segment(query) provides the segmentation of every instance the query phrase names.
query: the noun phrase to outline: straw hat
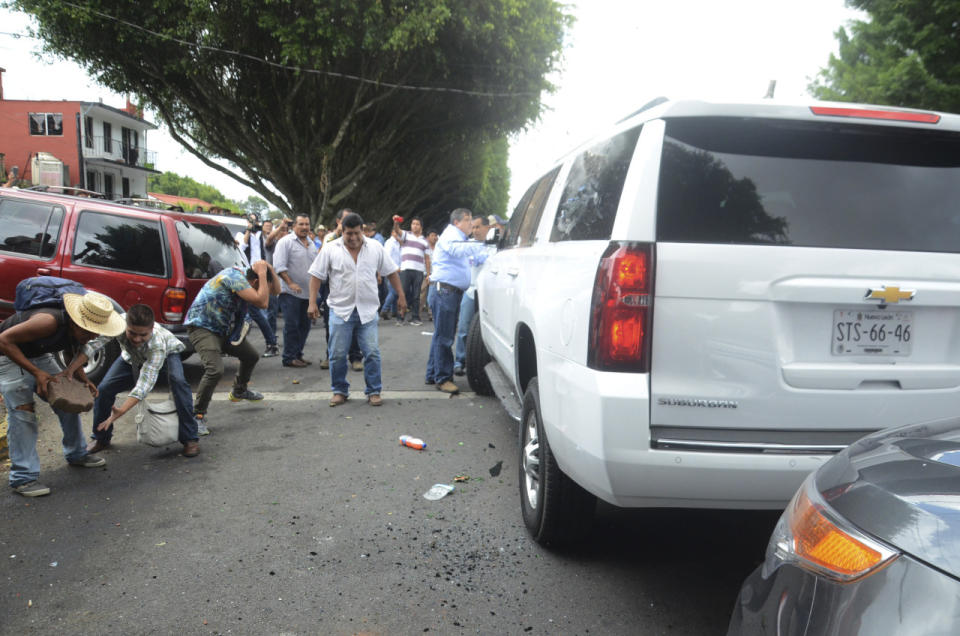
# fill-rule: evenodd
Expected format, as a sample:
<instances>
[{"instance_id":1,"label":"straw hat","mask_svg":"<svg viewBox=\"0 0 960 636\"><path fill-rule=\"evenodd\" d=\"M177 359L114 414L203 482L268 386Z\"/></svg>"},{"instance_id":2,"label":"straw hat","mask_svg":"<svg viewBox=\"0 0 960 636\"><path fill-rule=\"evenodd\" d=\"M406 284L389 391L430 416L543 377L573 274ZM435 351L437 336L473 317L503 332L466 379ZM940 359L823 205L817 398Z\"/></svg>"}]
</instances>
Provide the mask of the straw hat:
<instances>
[{"instance_id":1,"label":"straw hat","mask_svg":"<svg viewBox=\"0 0 960 636\"><path fill-rule=\"evenodd\" d=\"M85 294L64 293L63 298L64 306L69 316L77 325L86 330L98 334L108 336L117 336L125 330L125 322L121 316L115 312L112 301L106 296L96 292L89 291Z\"/></svg>"}]
</instances>

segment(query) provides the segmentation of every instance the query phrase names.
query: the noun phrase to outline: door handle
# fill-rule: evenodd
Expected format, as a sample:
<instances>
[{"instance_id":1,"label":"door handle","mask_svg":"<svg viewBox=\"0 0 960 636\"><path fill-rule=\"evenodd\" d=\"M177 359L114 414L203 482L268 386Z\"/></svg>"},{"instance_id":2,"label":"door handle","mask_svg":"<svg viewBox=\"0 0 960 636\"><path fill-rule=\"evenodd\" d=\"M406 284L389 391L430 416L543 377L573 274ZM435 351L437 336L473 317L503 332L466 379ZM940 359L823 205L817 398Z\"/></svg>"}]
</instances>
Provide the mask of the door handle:
<instances>
[{"instance_id":1,"label":"door handle","mask_svg":"<svg viewBox=\"0 0 960 636\"><path fill-rule=\"evenodd\" d=\"M51 275L51 270L48 268L38 268L36 271L38 276L39 275Z\"/></svg>"},{"instance_id":2,"label":"door handle","mask_svg":"<svg viewBox=\"0 0 960 636\"><path fill-rule=\"evenodd\" d=\"M519 268L515 267L512 267L507 270L507 274L512 277L514 277L518 276L520 272Z\"/></svg>"}]
</instances>

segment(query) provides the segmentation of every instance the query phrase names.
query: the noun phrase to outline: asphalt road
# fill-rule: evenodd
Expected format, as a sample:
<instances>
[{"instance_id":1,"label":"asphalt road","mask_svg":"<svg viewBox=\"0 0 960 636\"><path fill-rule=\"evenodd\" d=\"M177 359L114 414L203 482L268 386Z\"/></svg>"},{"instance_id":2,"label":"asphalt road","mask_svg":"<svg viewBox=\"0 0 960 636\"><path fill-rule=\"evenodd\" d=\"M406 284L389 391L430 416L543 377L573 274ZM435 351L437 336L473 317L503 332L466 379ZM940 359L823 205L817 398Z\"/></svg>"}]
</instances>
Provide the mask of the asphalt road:
<instances>
[{"instance_id":1,"label":"asphalt road","mask_svg":"<svg viewBox=\"0 0 960 636\"><path fill-rule=\"evenodd\" d=\"M201 439L201 455L184 459L178 444L160 450L136 444L132 418L120 423L104 469L68 468L59 450L59 426L46 405L41 406L42 481L54 490L49 496L29 500L12 494L0 497L0 634L661 634L701 636L723 634L741 581L759 562L777 514L686 510L620 510L601 504L590 540L577 550L557 554L530 541L518 513L516 428L495 399L465 394L450 398L422 383L431 323L412 328L381 322L380 339L384 365L384 407L372 408L364 402L362 374L351 371L353 399L338 409L329 408L329 375L316 364L304 370L282 368L279 358L262 359L251 383L269 399L252 405L225 401L237 362L227 358L225 377L208 415L212 435ZM455 484L457 490L439 501L428 501L421 496L435 483ZM306 357L318 362L323 345L322 330L313 329ZM419 452L397 444L401 433L424 438L429 448ZM184 365L194 383L201 373L195 358Z\"/></svg>"}]
</instances>

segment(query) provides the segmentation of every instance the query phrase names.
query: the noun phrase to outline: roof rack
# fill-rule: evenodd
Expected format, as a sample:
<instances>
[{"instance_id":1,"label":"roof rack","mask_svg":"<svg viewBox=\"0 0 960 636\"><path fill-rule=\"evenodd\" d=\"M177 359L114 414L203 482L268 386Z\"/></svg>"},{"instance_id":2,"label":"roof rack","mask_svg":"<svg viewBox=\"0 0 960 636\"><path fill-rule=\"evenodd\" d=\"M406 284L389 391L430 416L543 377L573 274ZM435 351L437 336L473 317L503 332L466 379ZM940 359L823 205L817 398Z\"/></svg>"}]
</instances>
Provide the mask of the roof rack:
<instances>
[{"instance_id":1,"label":"roof rack","mask_svg":"<svg viewBox=\"0 0 960 636\"><path fill-rule=\"evenodd\" d=\"M158 200L141 198L132 198L129 197L116 200L116 203L165 211L184 212L183 208L178 205L169 204Z\"/></svg>"},{"instance_id":2,"label":"roof rack","mask_svg":"<svg viewBox=\"0 0 960 636\"><path fill-rule=\"evenodd\" d=\"M65 194L71 194L74 196L80 196L92 198L97 198L106 199L105 195L101 193L77 187L67 186L45 185L34 185L26 188L22 188L23 190L39 192L47 192L52 190L59 191Z\"/></svg>"}]
</instances>

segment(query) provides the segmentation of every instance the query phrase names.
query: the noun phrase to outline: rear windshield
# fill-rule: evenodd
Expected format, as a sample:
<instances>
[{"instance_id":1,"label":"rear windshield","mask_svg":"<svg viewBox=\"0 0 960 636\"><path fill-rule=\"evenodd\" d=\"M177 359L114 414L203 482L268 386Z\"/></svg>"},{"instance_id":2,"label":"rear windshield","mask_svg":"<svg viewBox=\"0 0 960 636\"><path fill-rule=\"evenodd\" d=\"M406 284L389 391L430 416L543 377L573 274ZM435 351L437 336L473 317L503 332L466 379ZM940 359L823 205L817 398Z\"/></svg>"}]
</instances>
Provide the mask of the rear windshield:
<instances>
[{"instance_id":1,"label":"rear windshield","mask_svg":"<svg viewBox=\"0 0 960 636\"><path fill-rule=\"evenodd\" d=\"M875 126L757 119L713 118L686 118L667 121L658 194L657 239L663 241L709 243L771 244L820 247L918 251L960 252L960 133Z\"/></svg>"},{"instance_id":2,"label":"rear windshield","mask_svg":"<svg viewBox=\"0 0 960 636\"><path fill-rule=\"evenodd\" d=\"M235 244L232 233L223 225L208 223L193 223L179 220L176 225L187 278L200 279L208 279L223 269L234 266L246 267L243 256Z\"/></svg>"}]
</instances>

